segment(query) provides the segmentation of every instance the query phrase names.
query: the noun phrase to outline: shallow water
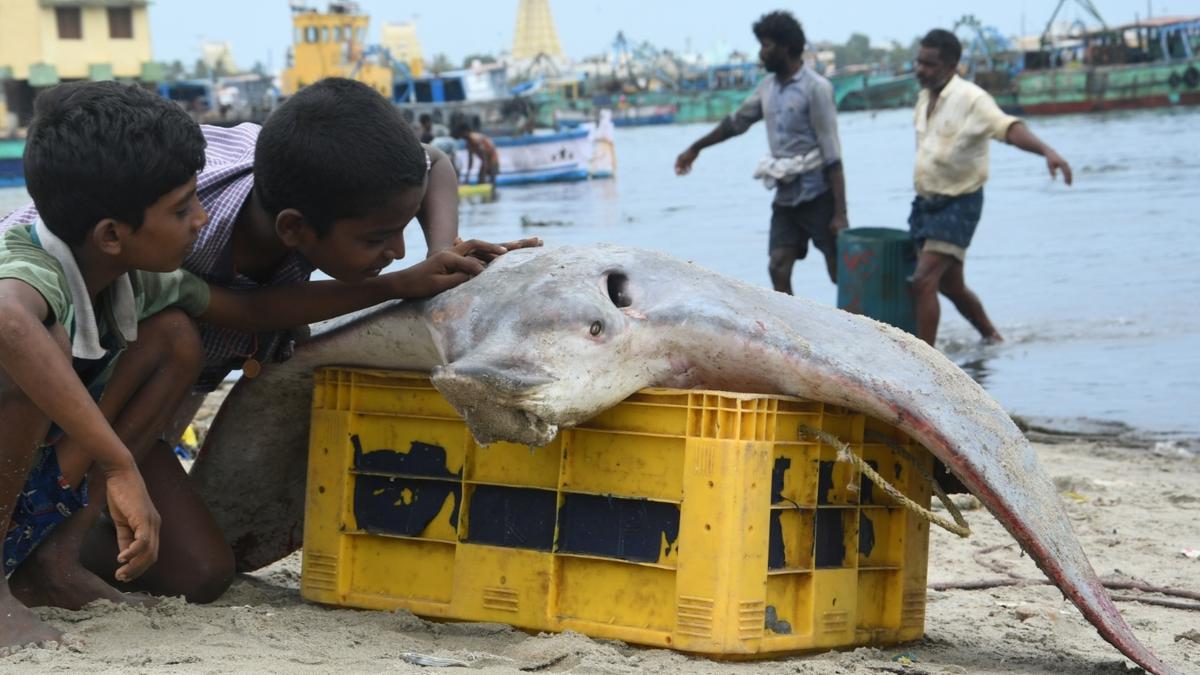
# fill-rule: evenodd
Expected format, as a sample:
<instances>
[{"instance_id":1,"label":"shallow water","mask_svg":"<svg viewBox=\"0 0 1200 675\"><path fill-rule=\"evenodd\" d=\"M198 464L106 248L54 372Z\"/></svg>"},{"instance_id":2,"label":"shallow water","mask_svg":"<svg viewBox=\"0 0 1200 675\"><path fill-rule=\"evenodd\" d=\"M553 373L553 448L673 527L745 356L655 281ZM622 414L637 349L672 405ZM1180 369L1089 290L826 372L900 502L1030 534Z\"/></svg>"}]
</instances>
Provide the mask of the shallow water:
<instances>
[{"instance_id":1,"label":"shallow water","mask_svg":"<svg viewBox=\"0 0 1200 675\"><path fill-rule=\"evenodd\" d=\"M983 217L968 256L967 277L1008 343L981 347L972 328L944 301L939 345L1014 413L1022 415L1113 420L1158 433L1200 435L1200 161L1200 108L1031 119L1031 128L1060 152L1076 170L1073 188L1049 179L1043 159L993 143L991 178L986 188ZM761 127L704 152L688 177L673 176L673 157L709 126L667 126L617 130L618 179L583 183L505 188L495 203L462 205L462 234L497 241L539 235L550 245L607 242L658 249L753 283L769 285L765 268L771 194L749 176L767 145ZM914 144L910 110L840 115L851 225L905 228L911 197L911 167ZM798 263L793 280L796 292L832 305L837 297L818 260ZM20 189L0 189L0 212L20 205L27 198ZM424 249L418 227L408 231L410 260Z\"/></svg>"}]
</instances>

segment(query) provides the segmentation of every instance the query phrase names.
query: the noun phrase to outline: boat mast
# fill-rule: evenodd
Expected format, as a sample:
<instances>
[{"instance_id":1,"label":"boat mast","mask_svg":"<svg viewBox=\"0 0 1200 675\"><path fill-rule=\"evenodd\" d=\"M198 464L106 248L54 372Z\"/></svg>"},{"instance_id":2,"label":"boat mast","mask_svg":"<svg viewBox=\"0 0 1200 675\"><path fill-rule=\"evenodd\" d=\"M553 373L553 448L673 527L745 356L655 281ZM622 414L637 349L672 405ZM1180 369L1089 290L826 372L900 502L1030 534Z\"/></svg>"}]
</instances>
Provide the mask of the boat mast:
<instances>
[{"instance_id":1,"label":"boat mast","mask_svg":"<svg viewBox=\"0 0 1200 675\"><path fill-rule=\"evenodd\" d=\"M1040 42L1044 48L1050 45L1051 39L1051 33L1054 21L1057 15L1068 0L1059 0L1044 29ZM1091 0L1075 0L1076 4L1078 5L1095 20L1099 22L1102 28L1107 32L1108 28L1102 16Z\"/></svg>"}]
</instances>

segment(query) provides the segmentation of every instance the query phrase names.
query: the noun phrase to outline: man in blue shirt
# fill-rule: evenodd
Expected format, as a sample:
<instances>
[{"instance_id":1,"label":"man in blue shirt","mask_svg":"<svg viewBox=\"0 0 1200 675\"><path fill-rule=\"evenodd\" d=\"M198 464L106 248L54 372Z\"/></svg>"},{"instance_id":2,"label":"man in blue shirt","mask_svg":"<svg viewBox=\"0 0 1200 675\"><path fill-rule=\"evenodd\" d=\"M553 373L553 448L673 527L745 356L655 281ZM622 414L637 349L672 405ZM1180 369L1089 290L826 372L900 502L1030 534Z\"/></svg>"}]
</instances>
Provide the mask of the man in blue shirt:
<instances>
[{"instance_id":1,"label":"man in blue shirt","mask_svg":"<svg viewBox=\"0 0 1200 675\"><path fill-rule=\"evenodd\" d=\"M806 258L809 239L824 255L830 280L836 282L836 233L848 226L843 172L833 90L829 81L804 65L803 56L806 40L800 24L789 12L779 11L764 15L752 27L760 46L760 59L770 75L762 80L749 98L734 112L678 156L674 169L679 176L688 173L701 150L745 132L754 123L765 118L770 155L761 162L753 175L776 189L771 225L769 273L775 290L791 294L791 271L796 260Z\"/></svg>"}]
</instances>

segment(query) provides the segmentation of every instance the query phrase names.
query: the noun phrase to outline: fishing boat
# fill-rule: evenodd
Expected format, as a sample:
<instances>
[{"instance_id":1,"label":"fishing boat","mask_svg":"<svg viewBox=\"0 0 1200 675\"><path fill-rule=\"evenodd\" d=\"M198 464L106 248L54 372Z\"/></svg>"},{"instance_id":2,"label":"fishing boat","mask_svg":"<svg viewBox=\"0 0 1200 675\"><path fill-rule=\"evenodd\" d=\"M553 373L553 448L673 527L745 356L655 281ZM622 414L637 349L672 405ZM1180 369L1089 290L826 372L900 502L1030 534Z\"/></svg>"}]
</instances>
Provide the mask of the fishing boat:
<instances>
[{"instance_id":1,"label":"fishing boat","mask_svg":"<svg viewBox=\"0 0 1200 675\"><path fill-rule=\"evenodd\" d=\"M487 183L477 184L460 184L458 187L458 196L460 201L477 202L492 201L495 195L494 185Z\"/></svg>"},{"instance_id":2,"label":"fishing boat","mask_svg":"<svg viewBox=\"0 0 1200 675\"><path fill-rule=\"evenodd\" d=\"M1056 38L1043 34L1039 48L1018 53L1001 67L980 70L972 79L995 97L1002 108L1017 114L1056 114L1200 104L1200 16L1185 17L1158 17L1113 27L1078 31L1073 35Z\"/></svg>"},{"instance_id":3,"label":"fishing boat","mask_svg":"<svg viewBox=\"0 0 1200 675\"><path fill-rule=\"evenodd\" d=\"M306 86L327 77L346 77L367 84L398 106L409 121L414 123L423 114L430 114L435 123L443 124L457 116L468 117L489 134L515 133L527 125L528 118L535 114L529 102L512 94L507 85L507 65L474 61L466 67L426 75L413 26L385 26L384 30L400 28L392 33L396 41L389 45L365 43L370 20L357 1L330 1L325 11L309 7L304 0L291 2L293 41L287 52L287 64L280 77L282 95L289 96Z\"/></svg>"},{"instance_id":4,"label":"fishing boat","mask_svg":"<svg viewBox=\"0 0 1200 675\"><path fill-rule=\"evenodd\" d=\"M23 163L23 154L25 142L23 139L0 139L0 187L24 186Z\"/></svg>"},{"instance_id":5,"label":"fishing boat","mask_svg":"<svg viewBox=\"0 0 1200 675\"><path fill-rule=\"evenodd\" d=\"M597 123L583 123L578 128L552 133L491 138L499 154L500 170L495 185L502 186L552 182L567 182L614 177L616 162L613 138L613 124L610 111L601 111L601 121ZM460 181L465 184L477 183L479 162L475 161L470 174L464 174L468 159L465 147L461 143L454 158L460 171Z\"/></svg>"},{"instance_id":6,"label":"fishing boat","mask_svg":"<svg viewBox=\"0 0 1200 675\"><path fill-rule=\"evenodd\" d=\"M920 87L913 73L894 74L878 74L867 72L855 72L829 78L833 87L836 107L841 112L884 109L888 108L909 107L915 104Z\"/></svg>"},{"instance_id":7,"label":"fishing boat","mask_svg":"<svg viewBox=\"0 0 1200 675\"><path fill-rule=\"evenodd\" d=\"M613 111L612 120L615 127L623 127L669 124L674 123L677 110L677 106L673 104L653 105L618 107ZM593 114L576 110L560 109L553 112L554 124L556 128L563 129L576 128L585 123L593 121Z\"/></svg>"}]
</instances>

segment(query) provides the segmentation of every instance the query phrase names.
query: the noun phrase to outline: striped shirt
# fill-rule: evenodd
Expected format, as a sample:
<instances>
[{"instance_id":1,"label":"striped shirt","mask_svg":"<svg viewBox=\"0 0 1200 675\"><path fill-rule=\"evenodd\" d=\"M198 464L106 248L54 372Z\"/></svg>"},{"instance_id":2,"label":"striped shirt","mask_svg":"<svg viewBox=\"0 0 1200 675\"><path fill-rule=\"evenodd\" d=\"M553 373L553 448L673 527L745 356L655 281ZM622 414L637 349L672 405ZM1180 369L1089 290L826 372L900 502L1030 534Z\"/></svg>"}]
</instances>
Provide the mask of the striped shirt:
<instances>
[{"instance_id":1,"label":"striped shirt","mask_svg":"<svg viewBox=\"0 0 1200 675\"><path fill-rule=\"evenodd\" d=\"M237 273L233 264L232 237L234 225L253 188L253 163L255 143L260 129L258 125L246 123L230 128L201 126L206 142L206 166L197 179L197 195L209 218L182 267L215 286L233 289L244 289L300 282L308 279L315 268L296 252L290 252L266 283L262 284ZM205 355L205 364L196 389L206 391L214 388L234 369L240 368L247 359L254 358L264 363L284 357L289 345L288 331L254 334L201 323L199 327ZM0 219L0 233L14 225L36 222L37 209L31 204Z\"/></svg>"}]
</instances>

